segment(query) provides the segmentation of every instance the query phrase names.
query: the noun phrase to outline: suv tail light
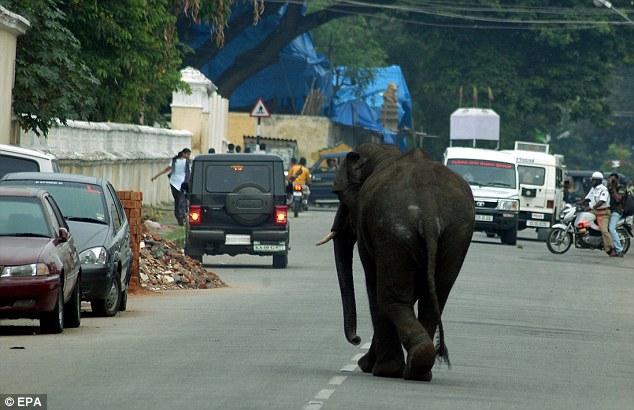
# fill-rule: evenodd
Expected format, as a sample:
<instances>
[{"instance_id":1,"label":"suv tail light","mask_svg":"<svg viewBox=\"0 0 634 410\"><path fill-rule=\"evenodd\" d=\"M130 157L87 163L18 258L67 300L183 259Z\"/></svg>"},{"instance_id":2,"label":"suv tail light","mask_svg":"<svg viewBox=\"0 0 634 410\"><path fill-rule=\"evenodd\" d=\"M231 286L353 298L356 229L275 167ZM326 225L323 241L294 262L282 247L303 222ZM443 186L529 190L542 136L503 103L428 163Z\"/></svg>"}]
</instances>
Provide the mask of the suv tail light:
<instances>
[{"instance_id":1,"label":"suv tail light","mask_svg":"<svg viewBox=\"0 0 634 410\"><path fill-rule=\"evenodd\" d=\"M285 205L277 205L279 206L275 206L275 214L274 216L276 225L284 226L287 225L288 219L288 207Z\"/></svg>"},{"instance_id":2,"label":"suv tail light","mask_svg":"<svg viewBox=\"0 0 634 410\"><path fill-rule=\"evenodd\" d=\"M200 225L202 222L202 207L198 205L191 205L189 209L189 214L188 218L189 222L189 225Z\"/></svg>"}]
</instances>

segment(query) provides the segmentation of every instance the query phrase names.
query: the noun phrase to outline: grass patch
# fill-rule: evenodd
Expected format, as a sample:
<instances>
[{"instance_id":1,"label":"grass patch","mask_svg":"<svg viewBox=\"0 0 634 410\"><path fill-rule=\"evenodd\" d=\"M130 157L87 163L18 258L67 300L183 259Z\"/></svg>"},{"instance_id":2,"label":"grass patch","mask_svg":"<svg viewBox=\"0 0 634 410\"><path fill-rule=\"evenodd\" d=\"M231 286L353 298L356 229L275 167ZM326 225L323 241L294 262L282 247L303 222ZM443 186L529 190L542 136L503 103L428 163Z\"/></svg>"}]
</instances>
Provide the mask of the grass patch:
<instances>
[{"instance_id":1,"label":"grass patch","mask_svg":"<svg viewBox=\"0 0 634 410\"><path fill-rule=\"evenodd\" d=\"M177 226L172 229L160 232L163 239L164 239L175 243L178 247L183 248L185 244L185 227L181 226Z\"/></svg>"}]
</instances>

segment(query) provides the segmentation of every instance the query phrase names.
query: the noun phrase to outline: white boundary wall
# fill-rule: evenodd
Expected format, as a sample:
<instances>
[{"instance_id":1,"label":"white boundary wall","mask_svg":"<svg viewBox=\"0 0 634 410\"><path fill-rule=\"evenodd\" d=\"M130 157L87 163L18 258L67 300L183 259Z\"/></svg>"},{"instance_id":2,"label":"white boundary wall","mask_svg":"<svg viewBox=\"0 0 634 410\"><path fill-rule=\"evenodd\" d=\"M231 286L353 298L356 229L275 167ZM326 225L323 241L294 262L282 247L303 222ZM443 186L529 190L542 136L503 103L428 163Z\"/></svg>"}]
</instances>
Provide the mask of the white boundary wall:
<instances>
[{"instance_id":1,"label":"white boundary wall","mask_svg":"<svg viewBox=\"0 0 634 410\"><path fill-rule=\"evenodd\" d=\"M108 123L92 123L80 121L69 121L67 126L61 125L51 128L47 138L38 136L31 132L20 134L20 146L49 152L57 157L63 172L103 177L109 180L117 190L131 190L144 192L144 203L152 205L172 201L171 194L167 177L163 176L151 183L151 177L169 165L172 157L183 148L192 146L192 133L188 131L165 129L139 125Z\"/></svg>"}]
</instances>

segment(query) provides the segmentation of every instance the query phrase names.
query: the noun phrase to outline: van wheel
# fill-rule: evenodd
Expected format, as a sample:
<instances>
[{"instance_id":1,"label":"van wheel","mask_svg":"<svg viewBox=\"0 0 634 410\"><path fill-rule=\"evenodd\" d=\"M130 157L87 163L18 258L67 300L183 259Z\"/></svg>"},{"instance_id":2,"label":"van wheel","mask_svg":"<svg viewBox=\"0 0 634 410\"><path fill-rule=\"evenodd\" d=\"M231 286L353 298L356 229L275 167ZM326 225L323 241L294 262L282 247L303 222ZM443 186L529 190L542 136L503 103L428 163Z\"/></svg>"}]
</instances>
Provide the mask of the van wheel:
<instances>
[{"instance_id":1,"label":"van wheel","mask_svg":"<svg viewBox=\"0 0 634 410\"><path fill-rule=\"evenodd\" d=\"M284 253L286 254L279 254L273 255L273 267L277 269L284 269L287 267L288 263L288 253Z\"/></svg>"},{"instance_id":2,"label":"van wheel","mask_svg":"<svg viewBox=\"0 0 634 410\"><path fill-rule=\"evenodd\" d=\"M514 246L517 244L517 227L515 227L508 230L504 231L500 233L501 241L504 244Z\"/></svg>"}]
</instances>

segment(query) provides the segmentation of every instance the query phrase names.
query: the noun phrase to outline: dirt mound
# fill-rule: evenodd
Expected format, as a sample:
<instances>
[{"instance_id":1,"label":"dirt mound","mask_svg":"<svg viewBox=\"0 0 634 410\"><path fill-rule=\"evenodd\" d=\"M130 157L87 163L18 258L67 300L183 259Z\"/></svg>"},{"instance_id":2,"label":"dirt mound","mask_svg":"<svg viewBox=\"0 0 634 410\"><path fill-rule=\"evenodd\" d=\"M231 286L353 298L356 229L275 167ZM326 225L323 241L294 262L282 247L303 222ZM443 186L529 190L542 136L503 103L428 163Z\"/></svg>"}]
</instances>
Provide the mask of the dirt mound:
<instances>
[{"instance_id":1,"label":"dirt mound","mask_svg":"<svg viewBox=\"0 0 634 410\"><path fill-rule=\"evenodd\" d=\"M144 233L140 253L140 281L143 288L155 291L171 289L205 289L218 288L228 286L214 273L206 270L201 263L184 255L183 250L170 241L165 240L155 233Z\"/></svg>"}]
</instances>

